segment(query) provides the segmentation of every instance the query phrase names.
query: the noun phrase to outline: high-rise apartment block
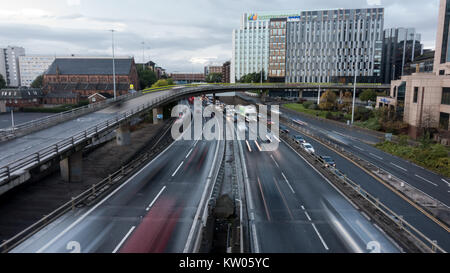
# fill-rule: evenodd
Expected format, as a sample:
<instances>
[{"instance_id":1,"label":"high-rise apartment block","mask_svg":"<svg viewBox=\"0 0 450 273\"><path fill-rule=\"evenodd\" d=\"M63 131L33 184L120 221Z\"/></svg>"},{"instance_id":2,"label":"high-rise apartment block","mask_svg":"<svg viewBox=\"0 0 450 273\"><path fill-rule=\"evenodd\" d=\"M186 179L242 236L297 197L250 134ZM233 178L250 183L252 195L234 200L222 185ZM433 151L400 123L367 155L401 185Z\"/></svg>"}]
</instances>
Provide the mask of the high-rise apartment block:
<instances>
[{"instance_id":1,"label":"high-rise apartment block","mask_svg":"<svg viewBox=\"0 0 450 273\"><path fill-rule=\"evenodd\" d=\"M20 86L20 78L19 61L19 57L25 55L25 49L21 47L8 46L7 48L0 48L0 73L6 81L7 86L16 87Z\"/></svg>"},{"instance_id":2,"label":"high-rise apartment block","mask_svg":"<svg viewBox=\"0 0 450 273\"><path fill-rule=\"evenodd\" d=\"M20 78L20 85L23 86L29 87L35 79L39 76L44 74L51 65L56 58L53 56L19 56Z\"/></svg>"}]
</instances>

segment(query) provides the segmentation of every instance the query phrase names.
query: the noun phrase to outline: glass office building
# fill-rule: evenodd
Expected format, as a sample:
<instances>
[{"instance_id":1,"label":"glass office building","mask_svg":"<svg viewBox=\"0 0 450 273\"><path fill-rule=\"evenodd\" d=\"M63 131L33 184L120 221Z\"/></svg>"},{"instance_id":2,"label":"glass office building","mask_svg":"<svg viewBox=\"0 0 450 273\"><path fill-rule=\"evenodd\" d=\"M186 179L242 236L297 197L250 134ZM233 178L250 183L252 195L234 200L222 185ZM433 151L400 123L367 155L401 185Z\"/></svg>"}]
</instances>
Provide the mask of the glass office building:
<instances>
[{"instance_id":1,"label":"glass office building","mask_svg":"<svg viewBox=\"0 0 450 273\"><path fill-rule=\"evenodd\" d=\"M243 75L264 70L266 78L276 81L284 81L288 83L301 82L328 82L335 81L341 78L350 78L356 74L365 78L373 78L378 82L381 75L381 66L384 18L384 8L371 8L369 9L344 9L313 11L297 11L246 13L242 16L240 29L233 30L232 80L239 80Z\"/></svg>"}]
</instances>

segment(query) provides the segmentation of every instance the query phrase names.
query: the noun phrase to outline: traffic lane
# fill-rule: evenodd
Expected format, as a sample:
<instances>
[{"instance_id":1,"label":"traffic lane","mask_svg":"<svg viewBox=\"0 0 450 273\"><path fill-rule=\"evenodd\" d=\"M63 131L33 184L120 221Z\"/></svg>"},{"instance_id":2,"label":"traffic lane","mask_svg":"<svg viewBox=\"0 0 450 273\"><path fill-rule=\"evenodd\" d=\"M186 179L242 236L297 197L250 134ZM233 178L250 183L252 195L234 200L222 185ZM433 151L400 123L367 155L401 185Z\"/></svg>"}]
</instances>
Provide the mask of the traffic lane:
<instances>
[{"instance_id":1,"label":"traffic lane","mask_svg":"<svg viewBox=\"0 0 450 273\"><path fill-rule=\"evenodd\" d=\"M314 120L309 118L301 117L300 119L308 123L308 128L314 131L319 135L337 142L337 144L346 145L351 152L370 162L374 162L381 167L401 179L437 199L448 206L450 205L450 183L448 178L439 175L427 170L408 161L389 154L363 142L357 136L351 135L355 130L346 130L343 128L337 130L336 125ZM295 118L294 115L286 113L290 118Z\"/></svg>"},{"instance_id":2,"label":"traffic lane","mask_svg":"<svg viewBox=\"0 0 450 273\"><path fill-rule=\"evenodd\" d=\"M117 240L129 225L134 224L141 219L137 215L143 212L150 201L144 199L156 196L160 186L167 179L158 177L159 172L164 176L171 176L176 167L172 159L180 155L187 148L178 149L177 146L182 147L181 142L174 144L172 148L155 162L140 173L135 180L130 183L122 190L115 195L103 205L95 210L92 214L79 224L72 229L66 238L62 237L58 241L60 246L54 245L46 251L53 252L65 252L65 241L76 241L80 243L84 249L91 251L104 251L108 252L107 248L112 246ZM59 235L48 231L48 238L40 238L34 242L34 245L45 245L53 237ZM26 252L33 252L39 250L28 248ZM92 241L97 241L96 245L92 246ZM105 233L106 229L111 229L112 231ZM106 242L105 247L101 244ZM145 182L150 179L151 182ZM168 170L169 174L165 174ZM154 176L152 180L150 176Z\"/></svg>"},{"instance_id":3,"label":"traffic lane","mask_svg":"<svg viewBox=\"0 0 450 273\"><path fill-rule=\"evenodd\" d=\"M381 232L356 209L350 201L343 196L296 153L282 141L277 151L272 153L286 183L290 185L295 192L297 199L297 203L309 216L315 222L317 227L325 242L330 245L330 251L339 252L347 251L352 252L367 252L367 245L374 241L379 243L381 252L399 252L398 248ZM334 242L340 242L338 248L333 247Z\"/></svg>"},{"instance_id":4,"label":"traffic lane","mask_svg":"<svg viewBox=\"0 0 450 273\"><path fill-rule=\"evenodd\" d=\"M306 115L297 114L289 112L285 110L280 110L283 116L293 119L299 119L326 131L334 131L342 134L346 134L356 139L363 139L372 143L379 143L380 139L370 134L367 134L363 132L355 130L348 130L347 128L331 123L333 122L317 120L312 117L309 117Z\"/></svg>"},{"instance_id":5,"label":"traffic lane","mask_svg":"<svg viewBox=\"0 0 450 273\"><path fill-rule=\"evenodd\" d=\"M67 220L61 222L55 226L51 226L50 230L44 229L40 235L36 238L32 238L34 249L29 250L33 252L36 251L61 233L68 227L83 216L86 216L82 220L96 219L90 215L101 209L107 213L114 212L114 209L118 209L126 207L128 200L135 198L139 201L144 199L148 196L142 195L135 195L142 189L150 189L155 186L152 196L156 195L157 188L165 181L158 178L166 172L176 168L176 162L172 159L177 157L181 154L189 147L193 145L193 141L181 141L175 143L156 159L149 164L132 178L123 184L122 188L114 194L103 200L97 205L91 208L85 208L78 212L78 210L68 213L74 217L67 217ZM85 215L90 209L95 209L90 214ZM77 233L71 230L64 233ZM138 207L138 211L142 209L143 204ZM58 249L63 250L62 243ZM116 204L110 207L109 204ZM102 215L98 215L99 220Z\"/></svg>"},{"instance_id":6,"label":"traffic lane","mask_svg":"<svg viewBox=\"0 0 450 273\"><path fill-rule=\"evenodd\" d=\"M423 168L407 161L383 152L378 149L367 145L355 145L347 147L351 152L380 167L422 191L430 195L450 207L450 183L448 182L448 178L438 175Z\"/></svg>"},{"instance_id":7,"label":"traffic lane","mask_svg":"<svg viewBox=\"0 0 450 273\"><path fill-rule=\"evenodd\" d=\"M100 123L114 117L114 114L91 113L85 116L56 125L49 128L45 129L8 141L0 143L0 166L3 166L11 162L32 154L37 152L58 142L74 135Z\"/></svg>"},{"instance_id":8,"label":"traffic lane","mask_svg":"<svg viewBox=\"0 0 450 273\"><path fill-rule=\"evenodd\" d=\"M321 221L310 217L302 208L298 196L291 189L290 183L285 181L281 170L277 168L273 161L272 152L259 152L255 146L251 153L247 149L246 156L247 169L249 170L250 189L252 196L255 201L254 215L257 235L260 249L264 253L278 252L307 253L344 252L350 251L342 244L338 237L334 237L331 229L327 230L333 239L326 243L323 238L323 234L317 229L321 225L328 225ZM309 179L313 179L318 183L318 176L312 173L308 170L305 170ZM297 170L302 168L296 165Z\"/></svg>"},{"instance_id":9,"label":"traffic lane","mask_svg":"<svg viewBox=\"0 0 450 273\"><path fill-rule=\"evenodd\" d=\"M60 141L70 137L87 129L115 117L124 112L134 109L143 104L152 100L158 96L162 95L161 91L144 95L140 97L124 102L122 106L111 106L102 110L79 117L27 135L0 143L0 167L19 159L37 152Z\"/></svg>"},{"instance_id":10,"label":"traffic lane","mask_svg":"<svg viewBox=\"0 0 450 273\"><path fill-rule=\"evenodd\" d=\"M361 185L361 187L374 196L380 199L379 200L399 215L401 215L411 224L432 240L437 239L440 246L447 250L450 250L450 237L448 236L448 232L396 194L390 190L388 188L348 160L311 138L300 133L291 129L289 136L300 135L314 147L317 155L324 155L331 156L334 160L338 169L349 177L353 181Z\"/></svg>"}]
</instances>

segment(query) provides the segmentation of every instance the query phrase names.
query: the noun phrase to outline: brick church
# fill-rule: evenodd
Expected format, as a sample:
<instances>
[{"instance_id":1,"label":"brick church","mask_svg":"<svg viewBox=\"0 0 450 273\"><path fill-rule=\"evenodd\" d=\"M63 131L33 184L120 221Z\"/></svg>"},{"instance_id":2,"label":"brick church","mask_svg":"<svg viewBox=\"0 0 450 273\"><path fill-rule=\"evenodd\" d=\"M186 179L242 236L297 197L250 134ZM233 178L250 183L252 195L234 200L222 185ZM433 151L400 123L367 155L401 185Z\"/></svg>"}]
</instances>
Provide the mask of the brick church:
<instances>
[{"instance_id":1,"label":"brick church","mask_svg":"<svg viewBox=\"0 0 450 273\"><path fill-rule=\"evenodd\" d=\"M114 94L113 81L113 62L112 58L92 58L86 57L82 58L72 57L70 58L57 58L52 64L44 75L43 84L43 90L45 94L53 94L54 97L60 97L75 96L85 99L94 94L99 93ZM130 91L130 85L133 85L135 90L139 90L139 81L136 66L133 58L115 58L116 90L118 96L125 94Z\"/></svg>"}]
</instances>

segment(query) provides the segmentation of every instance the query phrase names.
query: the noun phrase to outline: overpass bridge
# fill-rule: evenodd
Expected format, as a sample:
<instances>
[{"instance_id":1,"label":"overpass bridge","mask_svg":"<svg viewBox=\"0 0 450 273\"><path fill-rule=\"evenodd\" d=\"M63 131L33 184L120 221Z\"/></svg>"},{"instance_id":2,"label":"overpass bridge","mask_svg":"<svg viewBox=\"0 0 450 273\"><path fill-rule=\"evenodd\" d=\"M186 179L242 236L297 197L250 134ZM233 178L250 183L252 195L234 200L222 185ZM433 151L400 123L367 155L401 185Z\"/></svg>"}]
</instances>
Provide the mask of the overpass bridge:
<instances>
[{"instance_id":1,"label":"overpass bridge","mask_svg":"<svg viewBox=\"0 0 450 273\"><path fill-rule=\"evenodd\" d=\"M83 148L97 141L115 130L118 145L128 145L130 132L129 127L131 119L152 113L154 122L158 122L157 115L162 113L162 106L186 97L205 94L255 90L289 90L334 89L341 90L354 88L353 86L341 84L309 84L301 83L297 84L214 84L175 86L147 89L125 97L124 101L120 107L109 101L99 106L75 110L63 117L60 114L1 131L0 136L4 136L0 146L0 195L59 162L62 176L66 181L74 181L81 180L82 152ZM383 90L390 89L389 85L369 84L358 84L357 89L370 89Z\"/></svg>"}]
</instances>

